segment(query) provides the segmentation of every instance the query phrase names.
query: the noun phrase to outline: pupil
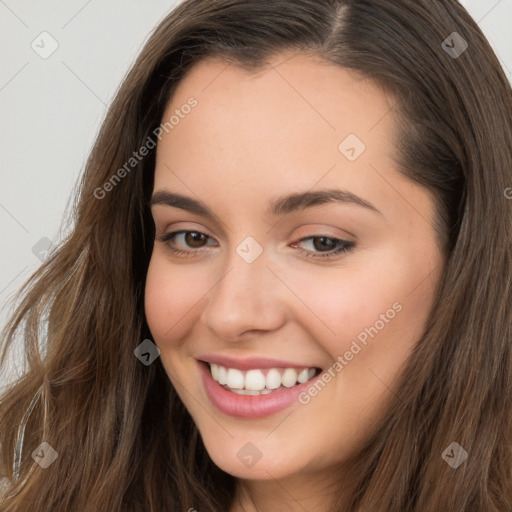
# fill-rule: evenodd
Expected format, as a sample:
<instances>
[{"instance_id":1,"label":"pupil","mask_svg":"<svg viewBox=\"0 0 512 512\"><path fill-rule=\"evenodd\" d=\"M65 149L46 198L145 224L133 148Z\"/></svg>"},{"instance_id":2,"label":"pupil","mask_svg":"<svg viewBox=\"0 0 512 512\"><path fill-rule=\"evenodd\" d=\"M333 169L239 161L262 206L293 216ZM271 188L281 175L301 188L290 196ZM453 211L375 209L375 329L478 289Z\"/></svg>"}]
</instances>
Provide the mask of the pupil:
<instances>
[{"instance_id":1,"label":"pupil","mask_svg":"<svg viewBox=\"0 0 512 512\"><path fill-rule=\"evenodd\" d=\"M203 236L203 234L196 232L188 232L186 236L187 241L186 239L187 244L193 247L200 247ZM198 244L196 245L193 244Z\"/></svg>"},{"instance_id":2,"label":"pupil","mask_svg":"<svg viewBox=\"0 0 512 512\"><path fill-rule=\"evenodd\" d=\"M316 241L314 242L315 248L321 250L321 249L325 249L329 250L332 249L334 244L335 244L334 240L332 240L326 237L319 237L315 239L322 242L318 244L317 245Z\"/></svg>"}]
</instances>

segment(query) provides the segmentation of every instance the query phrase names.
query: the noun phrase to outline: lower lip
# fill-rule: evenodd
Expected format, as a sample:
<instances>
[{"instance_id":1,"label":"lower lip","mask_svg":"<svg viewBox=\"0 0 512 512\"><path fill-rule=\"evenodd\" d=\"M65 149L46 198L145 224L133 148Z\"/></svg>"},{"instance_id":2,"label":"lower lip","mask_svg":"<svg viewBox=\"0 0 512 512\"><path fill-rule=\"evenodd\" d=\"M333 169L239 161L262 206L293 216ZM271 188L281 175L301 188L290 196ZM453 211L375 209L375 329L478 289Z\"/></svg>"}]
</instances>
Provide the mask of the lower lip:
<instances>
[{"instance_id":1,"label":"lower lip","mask_svg":"<svg viewBox=\"0 0 512 512\"><path fill-rule=\"evenodd\" d=\"M276 413L285 409L298 401L298 396L310 386L319 378L321 377L321 373L306 382L284 390L276 391L268 394L252 396L250 395L240 395L226 389L214 380L208 367L204 362L198 361L199 369L206 392L211 402L222 412L231 416L243 418L258 418L268 416Z\"/></svg>"}]
</instances>

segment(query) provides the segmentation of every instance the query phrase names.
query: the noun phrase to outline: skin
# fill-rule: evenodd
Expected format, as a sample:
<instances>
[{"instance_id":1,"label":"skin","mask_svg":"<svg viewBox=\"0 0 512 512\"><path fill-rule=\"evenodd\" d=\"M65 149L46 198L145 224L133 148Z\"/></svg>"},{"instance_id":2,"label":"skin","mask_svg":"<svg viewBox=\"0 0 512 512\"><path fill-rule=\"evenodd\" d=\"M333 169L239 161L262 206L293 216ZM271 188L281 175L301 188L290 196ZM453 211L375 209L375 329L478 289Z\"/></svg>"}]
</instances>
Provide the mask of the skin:
<instances>
[{"instance_id":1,"label":"skin","mask_svg":"<svg viewBox=\"0 0 512 512\"><path fill-rule=\"evenodd\" d=\"M157 147L154 192L168 189L204 202L215 214L214 220L167 205L152 206L157 236L184 229L208 235L199 241L178 234L174 247L195 252L187 256L173 254L170 242L156 241L148 271L145 301L147 321L169 377L197 425L210 457L220 468L238 478L239 498L230 512L258 510L326 510L328 497L343 481L343 463L365 443L389 403L400 371L424 330L443 268L443 255L435 240L433 200L428 190L399 174L393 161L394 119L391 100L374 83L310 55L297 53L274 56L265 68L253 74L214 58L196 63L180 84L165 113L166 120L193 95L199 104L163 137ZM209 401L196 367L196 357L207 352L238 357L270 357L327 369L350 348L357 335L377 322L397 302L403 308L358 352L306 406L298 402L281 412L259 419L240 419L223 414ZM355 204L333 202L278 217L267 217L268 202L281 195L326 188L343 188L371 203L380 213ZM355 242L354 249L331 259L312 258L334 249L317 242L323 236ZM367 149L352 163L337 148L348 134L356 134ZM264 251L253 263L247 263L235 250L248 235L254 238ZM236 454L249 441L263 454L255 465L247 468Z\"/></svg>"}]
</instances>

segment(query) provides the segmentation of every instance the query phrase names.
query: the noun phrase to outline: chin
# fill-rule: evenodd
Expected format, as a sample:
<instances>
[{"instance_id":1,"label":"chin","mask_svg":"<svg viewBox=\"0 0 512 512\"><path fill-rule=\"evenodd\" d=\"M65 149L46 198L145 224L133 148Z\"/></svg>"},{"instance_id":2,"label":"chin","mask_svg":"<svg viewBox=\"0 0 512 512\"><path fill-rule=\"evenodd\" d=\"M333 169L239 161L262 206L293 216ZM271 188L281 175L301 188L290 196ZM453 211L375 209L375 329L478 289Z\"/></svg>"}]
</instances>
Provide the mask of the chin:
<instances>
[{"instance_id":1,"label":"chin","mask_svg":"<svg viewBox=\"0 0 512 512\"><path fill-rule=\"evenodd\" d=\"M232 439L224 444L213 442L211 446L205 439L204 443L210 457L216 466L234 477L251 480L270 480L286 478L297 472L304 470L304 464L299 461L292 460L287 453L279 451L278 447L270 445L263 440L254 442L249 441L245 438L238 441Z\"/></svg>"}]
</instances>

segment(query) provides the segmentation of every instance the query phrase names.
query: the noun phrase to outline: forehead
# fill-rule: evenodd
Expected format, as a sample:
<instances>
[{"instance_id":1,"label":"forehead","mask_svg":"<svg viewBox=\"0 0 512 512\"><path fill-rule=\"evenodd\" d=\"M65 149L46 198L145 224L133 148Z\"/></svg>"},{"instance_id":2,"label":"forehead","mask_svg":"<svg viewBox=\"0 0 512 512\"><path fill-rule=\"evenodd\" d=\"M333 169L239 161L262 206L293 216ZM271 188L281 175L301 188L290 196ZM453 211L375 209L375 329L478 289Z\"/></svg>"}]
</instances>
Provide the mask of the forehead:
<instances>
[{"instance_id":1,"label":"forehead","mask_svg":"<svg viewBox=\"0 0 512 512\"><path fill-rule=\"evenodd\" d=\"M295 126L296 121L302 121L301 131L311 134L342 136L348 131L364 134L382 119L382 115L389 111L393 103L375 83L354 71L339 67L317 56L307 54L285 53L274 56L260 68L249 71L218 58L207 58L192 66L180 83L168 107L168 113L179 107L192 95L200 101L203 120L207 117L216 117L217 123L227 122L238 127L253 128L253 136L258 134L276 137L274 128Z\"/></svg>"},{"instance_id":2,"label":"forehead","mask_svg":"<svg viewBox=\"0 0 512 512\"><path fill-rule=\"evenodd\" d=\"M179 85L163 116L162 123L175 116L171 128L165 131L157 146L154 191L170 191L199 200L232 228L246 229L248 224L264 223L266 213L273 202L294 193L332 189L347 191L372 204L395 233L432 232L434 205L429 191L399 172L396 163L394 102L377 85L355 73L308 55L276 56L263 68L254 73L217 59L204 60L193 67ZM350 208L343 213L351 216L351 222L375 226L368 210ZM185 108L193 98L194 108Z\"/></svg>"},{"instance_id":3,"label":"forehead","mask_svg":"<svg viewBox=\"0 0 512 512\"><path fill-rule=\"evenodd\" d=\"M391 110L392 102L377 85L353 72L334 65L314 56L301 54L284 54L273 57L263 68L251 72L216 58L208 58L194 65L179 84L163 116L163 123L194 97L198 104L189 113L183 114L168 133L164 133L157 152L157 159L171 159L175 165L185 158L191 167L198 158L204 168L204 157L207 153L211 166L220 160L229 162L230 168L239 172L243 169L263 172L263 168L295 175L301 168L327 170L338 163L345 167L355 167L340 151L340 145L349 135L355 135L365 146L366 158L371 153L381 161L392 154L391 135L393 131Z\"/></svg>"},{"instance_id":4,"label":"forehead","mask_svg":"<svg viewBox=\"0 0 512 512\"><path fill-rule=\"evenodd\" d=\"M225 218L254 219L266 210L274 198L299 191L335 188L346 190L369 201L392 223L411 215L411 204L421 205L427 213L431 208L428 191L396 171L394 101L378 85L356 73L324 61L315 56L300 54L284 54L273 57L264 68L251 72L221 60L211 58L200 62L190 69L176 90L163 116L163 123L174 117L172 125L163 135L157 146L154 190L165 189L197 197ZM350 158L347 149L355 149L355 158ZM192 108L185 108L192 98L196 105Z\"/></svg>"}]
</instances>

